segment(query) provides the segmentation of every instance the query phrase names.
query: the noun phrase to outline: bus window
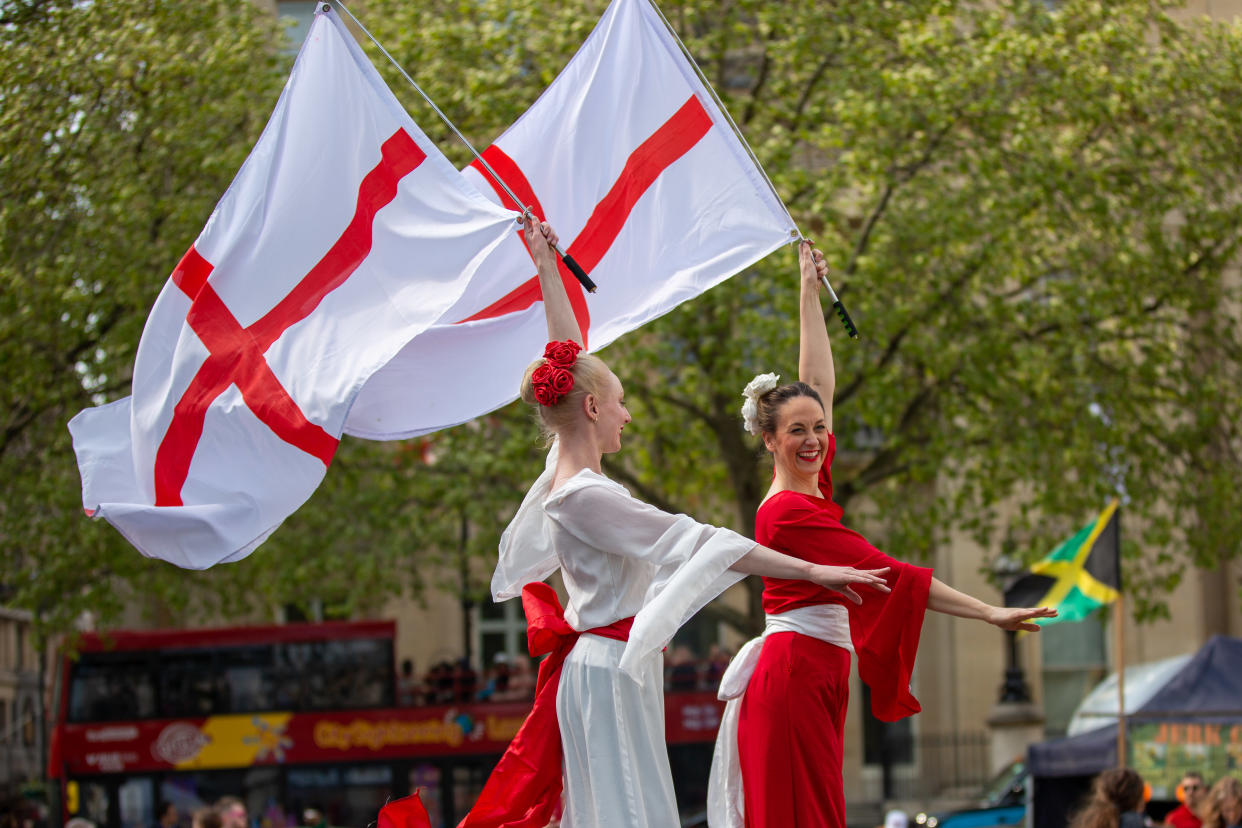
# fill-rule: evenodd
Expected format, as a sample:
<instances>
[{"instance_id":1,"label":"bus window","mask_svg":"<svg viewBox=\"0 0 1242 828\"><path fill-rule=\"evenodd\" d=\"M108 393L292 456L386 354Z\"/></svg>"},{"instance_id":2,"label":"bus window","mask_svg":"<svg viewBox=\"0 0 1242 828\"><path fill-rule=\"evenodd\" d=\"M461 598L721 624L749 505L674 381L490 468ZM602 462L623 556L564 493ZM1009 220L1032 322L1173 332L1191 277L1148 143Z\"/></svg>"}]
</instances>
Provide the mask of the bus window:
<instances>
[{"instance_id":1,"label":"bus window","mask_svg":"<svg viewBox=\"0 0 1242 828\"><path fill-rule=\"evenodd\" d=\"M160 653L159 682L159 715L166 718L207 716L219 711L226 711L230 709L224 696L221 679L217 674L214 655L210 650L167 651Z\"/></svg>"},{"instance_id":2,"label":"bus window","mask_svg":"<svg viewBox=\"0 0 1242 828\"><path fill-rule=\"evenodd\" d=\"M97 825L107 825L110 821L109 811L110 801L106 784L99 782L81 781L78 788L79 794L80 814Z\"/></svg>"},{"instance_id":3,"label":"bus window","mask_svg":"<svg viewBox=\"0 0 1242 828\"><path fill-rule=\"evenodd\" d=\"M280 694L286 697L286 704L279 705L281 709L302 710L356 709L393 706L395 697L394 677L390 641L378 639L349 639L336 641L300 642L277 645L275 661Z\"/></svg>"},{"instance_id":4,"label":"bus window","mask_svg":"<svg viewBox=\"0 0 1242 828\"><path fill-rule=\"evenodd\" d=\"M83 654L73 670L69 693L68 719L73 722L107 722L155 716L154 687L148 659L144 654L122 654Z\"/></svg>"},{"instance_id":5,"label":"bus window","mask_svg":"<svg viewBox=\"0 0 1242 828\"><path fill-rule=\"evenodd\" d=\"M121 783L118 788L117 795L122 828L148 828L157 822L156 807L153 782L150 777L133 777Z\"/></svg>"},{"instance_id":6,"label":"bus window","mask_svg":"<svg viewBox=\"0 0 1242 828\"><path fill-rule=\"evenodd\" d=\"M374 821L379 810L391 796L393 779L391 766L387 764L345 766L323 766L300 768L286 768L286 789L296 814L304 814L307 809L313 809L326 815L329 825L340 826L365 825Z\"/></svg>"},{"instance_id":7,"label":"bus window","mask_svg":"<svg viewBox=\"0 0 1242 828\"><path fill-rule=\"evenodd\" d=\"M410 792L418 791L422 802L428 814L431 828L445 828L445 817L442 799L442 773L439 766L424 761L411 767L408 774L408 787Z\"/></svg>"}]
</instances>

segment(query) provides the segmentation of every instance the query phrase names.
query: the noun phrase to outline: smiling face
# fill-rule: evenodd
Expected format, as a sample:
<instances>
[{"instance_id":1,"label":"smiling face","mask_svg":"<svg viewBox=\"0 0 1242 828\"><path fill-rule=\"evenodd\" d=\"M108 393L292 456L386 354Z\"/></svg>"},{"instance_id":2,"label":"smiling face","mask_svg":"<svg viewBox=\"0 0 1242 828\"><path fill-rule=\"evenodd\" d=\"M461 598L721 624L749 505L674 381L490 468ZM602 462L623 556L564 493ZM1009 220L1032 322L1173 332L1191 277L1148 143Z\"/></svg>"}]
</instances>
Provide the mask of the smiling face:
<instances>
[{"instance_id":1,"label":"smiling face","mask_svg":"<svg viewBox=\"0 0 1242 828\"><path fill-rule=\"evenodd\" d=\"M786 401L777 412L775 429L771 432L764 432L763 437L766 449L773 454L778 476L815 479L826 457L829 439L824 409L816 399L805 396L796 396Z\"/></svg>"},{"instance_id":2,"label":"smiling face","mask_svg":"<svg viewBox=\"0 0 1242 828\"><path fill-rule=\"evenodd\" d=\"M588 414L593 420L592 427L596 433L599 446L603 453L613 453L619 451L621 444L621 431L631 420L631 416L625 404L624 390L620 381L610 370L598 394L592 395L587 402Z\"/></svg>"}]
</instances>

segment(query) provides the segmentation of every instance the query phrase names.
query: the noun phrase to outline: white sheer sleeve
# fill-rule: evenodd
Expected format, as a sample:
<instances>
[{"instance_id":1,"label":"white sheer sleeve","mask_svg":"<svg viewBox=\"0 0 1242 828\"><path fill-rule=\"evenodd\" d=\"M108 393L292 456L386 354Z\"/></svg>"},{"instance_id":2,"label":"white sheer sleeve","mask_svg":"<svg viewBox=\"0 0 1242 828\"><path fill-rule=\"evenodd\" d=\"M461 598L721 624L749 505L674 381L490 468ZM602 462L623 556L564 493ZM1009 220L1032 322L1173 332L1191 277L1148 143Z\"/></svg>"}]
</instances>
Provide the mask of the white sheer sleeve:
<instances>
[{"instance_id":1,"label":"white sheer sleeve","mask_svg":"<svg viewBox=\"0 0 1242 828\"><path fill-rule=\"evenodd\" d=\"M683 514L671 514L635 498L621 485L603 476L585 472L568 482L545 501L546 514L562 528L587 545L614 554L645 561L661 567L683 563L701 546L719 533L734 534L731 530L700 523ZM755 544L749 541L747 550Z\"/></svg>"},{"instance_id":2,"label":"white sheer sleeve","mask_svg":"<svg viewBox=\"0 0 1242 828\"><path fill-rule=\"evenodd\" d=\"M632 629L619 668L638 681L638 663L644 656L664 648L679 628L712 599L745 576L728 568L755 547L754 542L730 530L700 523L685 515L671 515L633 498L623 487L603 476L583 472L545 500L545 513L567 532L592 547L610 553L646 561L657 569Z\"/></svg>"},{"instance_id":3,"label":"white sheer sleeve","mask_svg":"<svg viewBox=\"0 0 1242 828\"><path fill-rule=\"evenodd\" d=\"M558 455L558 443L554 441L548 453L543 472L528 491L513 519L503 533L500 541L498 562L491 581L493 600L497 602L519 596L524 584L544 580L559 566L543 510L543 501L547 497L555 471Z\"/></svg>"}]
</instances>

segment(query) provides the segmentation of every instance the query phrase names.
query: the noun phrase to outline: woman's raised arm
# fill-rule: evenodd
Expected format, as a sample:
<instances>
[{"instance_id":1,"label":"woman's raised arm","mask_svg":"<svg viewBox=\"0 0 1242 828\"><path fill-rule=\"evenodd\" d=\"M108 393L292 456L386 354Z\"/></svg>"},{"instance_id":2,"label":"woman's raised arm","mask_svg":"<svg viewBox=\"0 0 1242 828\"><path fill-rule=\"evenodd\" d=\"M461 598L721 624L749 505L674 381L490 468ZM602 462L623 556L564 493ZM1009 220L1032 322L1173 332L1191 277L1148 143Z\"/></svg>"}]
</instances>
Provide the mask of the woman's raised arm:
<instances>
[{"instance_id":1,"label":"woman's raised arm","mask_svg":"<svg viewBox=\"0 0 1242 828\"><path fill-rule=\"evenodd\" d=\"M549 341L559 341L572 340L585 347L585 342L559 272L556 253L552 246L559 241L556 233L547 222L534 223L528 212L524 218L525 241L537 268L539 284L544 305Z\"/></svg>"},{"instance_id":2,"label":"woman's raised arm","mask_svg":"<svg viewBox=\"0 0 1242 828\"><path fill-rule=\"evenodd\" d=\"M800 320L799 379L814 388L820 395L824 403L826 424L830 433L833 429L833 416L832 407L835 388L835 371L830 343L819 294L821 277L826 275L828 268L821 251L813 250L809 241L804 240L799 246L799 257L801 284L800 291Z\"/></svg>"}]
</instances>

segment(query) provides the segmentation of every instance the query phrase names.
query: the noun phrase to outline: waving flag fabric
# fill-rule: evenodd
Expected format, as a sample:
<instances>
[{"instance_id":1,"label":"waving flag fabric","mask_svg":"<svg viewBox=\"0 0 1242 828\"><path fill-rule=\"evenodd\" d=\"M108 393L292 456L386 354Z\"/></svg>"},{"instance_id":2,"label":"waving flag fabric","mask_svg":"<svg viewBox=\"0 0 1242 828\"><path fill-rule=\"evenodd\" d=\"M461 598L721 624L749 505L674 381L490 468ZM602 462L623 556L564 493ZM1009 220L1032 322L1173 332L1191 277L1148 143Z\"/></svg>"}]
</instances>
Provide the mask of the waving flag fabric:
<instances>
[{"instance_id":1,"label":"waving flag fabric","mask_svg":"<svg viewBox=\"0 0 1242 828\"><path fill-rule=\"evenodd\" d=\"M403 110L334 12L318 13L272 117L245 164L157 298L138 348L131 397L80 413L70 422L87 513L107 519L142 552L191 569L246 556L313 493L333 458L350 406L367 379L454 306L490 253L513 233L516 215L484 197L445 159Z\"/></svg>"},{"instance_id":2,"label":"waving flag fabric","mask_svg":"<svg viewBox=\"0 0 1242 828\"><path fill-rule=\"evenodd\" d=\"M1034 619L1041 625L1082 620L1099 607L1117 600L1121 588L1120 565L1120 538L1118 500L1113 500L1094 520L1031 566L1030 570L1004 590L1005 606L1018 607L1050 606L1058 610L1057 617Z\"/></svg>"},{"instance_id":3,"label":"waving flag fabric","mask_svg":"<svg viewBox=\"0 0 1242 828\"><path fill-rule=\"evenodd\" d=\"M587 295L564 267L561 271L589 348L594 351L748 266L797 236L792 220L648 0L614 0L577 54L541 98L482 155L521 201L554 225L567 252L590 271L599 293ZM524 367L542 352L547 332L534 267L517 234L490 254L468 290L438 324L417 337L363 388L345 426L348 433L375 439L412 436L464 422L515 399ZM476 160L466 172L480 187L506 206L516 206ZM447 390L434 396L417 392L431 387Z\"/></svg>"}]
</instances>

